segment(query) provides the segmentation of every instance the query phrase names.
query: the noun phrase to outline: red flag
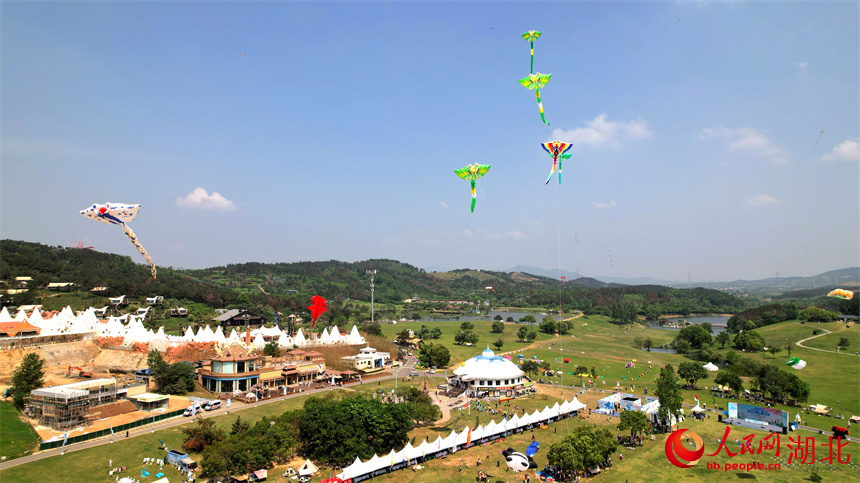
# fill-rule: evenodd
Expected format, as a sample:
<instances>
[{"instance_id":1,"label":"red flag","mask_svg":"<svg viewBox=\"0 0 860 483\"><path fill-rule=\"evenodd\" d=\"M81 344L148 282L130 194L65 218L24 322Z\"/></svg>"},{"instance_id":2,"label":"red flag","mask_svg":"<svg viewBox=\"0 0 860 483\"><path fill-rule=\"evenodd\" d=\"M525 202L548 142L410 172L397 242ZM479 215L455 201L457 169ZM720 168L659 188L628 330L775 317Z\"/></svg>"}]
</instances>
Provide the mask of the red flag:
<instances>
[{"instance_id":1,"label":"red flag","mask_svg":"<svg viewBox=\"0 0 860 483\"><path fill-rule=\"evenodd\" d=\"M327 304L326 300L322 297L317 295L311 296L312 305L308 307L311 313L312 319L312 323L311 328L313 328L317 319L322 313L327 311Z\"/></svg>"}]
</instances>

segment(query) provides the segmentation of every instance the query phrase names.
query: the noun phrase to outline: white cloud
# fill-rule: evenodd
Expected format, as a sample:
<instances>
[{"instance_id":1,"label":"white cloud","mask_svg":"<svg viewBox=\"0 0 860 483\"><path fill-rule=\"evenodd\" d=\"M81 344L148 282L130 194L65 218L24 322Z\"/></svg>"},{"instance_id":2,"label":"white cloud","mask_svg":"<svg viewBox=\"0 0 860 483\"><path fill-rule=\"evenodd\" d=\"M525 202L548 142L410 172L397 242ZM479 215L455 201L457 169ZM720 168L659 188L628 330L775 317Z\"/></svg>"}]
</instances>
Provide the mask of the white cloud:
<instances>
[{"instance_id":1,"label":"white cloud","mask_svg":"<svg viewBox=\"0 0 860 483\"><path fill-rule=\"evenodd\" d=\"M518 230L513 230L515 231L508 232L507 231L506 236L512 239L517 240L521 240L526 238L526 234Z\"/></svg>"},{"instance_id":2,"label":"white cloud","mask_svg":"<svg viewBox=\"0 0 860 483\"><path fill-rule=\"evenodd\" d=\"M752 197L746 199L744 205L750 207L762 207L774 204L778 202L778 200L772 196L765 194L759 194Z\"/></svg>"},{"instance_id":3,"label":"white cloud","mask_svg":"<svg viewBox=\"0 0 860 483\"><path fill-rule=\"evenodd\" d=\"M809 62L803 61L798 61L796 64L799 70L804 73L806 72L808 65L809 67Z\"/></svg>"},{"instance_id":4,"label":"white cloud","mask_svg":"<svg viewBox=\"0 0 860 483\"><path fill-rule=\"evenodd\" d=\"M854 140L848 139L836 146L833 150L822 157L822 159L827 161L840 160L856 161L860 159L860 143Z\"/></svg>"},{"instance_id":5,"label":"white cloud","mask_svg":"<svg viewBox=\"0 0 860 483\"><path fill-rule=\"evenodd\" d=\"M217 210L224 211L230 211L236 209L235 203L225 198L217 192L214 192L210 195L203 187L198 187L185 197L176 199L176 204L181 207L197 209Z\"/></svg>"},{"instance_id":6,"label":"white cloud","mask_svg":"<svg viewBox=\"0 0 860 483\"><path fill-rule=\"evenodd\" d=\"M443 201L440 202L442 208L448 208L449 206L448 204Z\"/></svg>"},{"instance_id":7,"label":"white cloud","mask_svg":"<svg viewBox=\"0 0 860 483\"><path fill-rule=\"evenodd\" d=\"M566 131L559 129L553 129L552 138L575 144L585 144L594 148L607 147L619 147L623 141L645 139L650 137L654 134L641 119L636 121L607 121L608 116L604 113L587 122L585 127L581 127Z\"/></svg>"},{"instance_id":8,"label":"white cloud","mask_svg":"<svg viewBox=\"0 0 860 483\"><path fill-rule=\"evenodd\" d=\"M463 233L467 236L472 237L474 237L475 236L473 232L467 229L465 229Z\"/></svg>"},{"instance_id":9,"label":"white cloud","mask_svg":"<svg viewBox=\"0 0 860 483\"><path fill-rule=\"evenodd\" d=\"M776 164L787 164L790 159L788 153L783 149L775 144L767 137L754 129L745 127L743 128L732 129L721 127L716 129L708 128L702 129L697 136L699 140L705 141L711 139L719 139L728 143L726 148L730 151L749 153L762 158L768 159Z\"/></svg>"},{"instance_id":10,"label":"white cloud","mask_svg":"<svg viewBox=\"0 0 860 483\"><path fill-rule=\"evenodd\" d=\"M613 200L609 200L611 201L608 203L599 203L595 202L594 204L595 208L601 209L612 208L617 207L617 203Z\"/></svg>"}]
</instances>

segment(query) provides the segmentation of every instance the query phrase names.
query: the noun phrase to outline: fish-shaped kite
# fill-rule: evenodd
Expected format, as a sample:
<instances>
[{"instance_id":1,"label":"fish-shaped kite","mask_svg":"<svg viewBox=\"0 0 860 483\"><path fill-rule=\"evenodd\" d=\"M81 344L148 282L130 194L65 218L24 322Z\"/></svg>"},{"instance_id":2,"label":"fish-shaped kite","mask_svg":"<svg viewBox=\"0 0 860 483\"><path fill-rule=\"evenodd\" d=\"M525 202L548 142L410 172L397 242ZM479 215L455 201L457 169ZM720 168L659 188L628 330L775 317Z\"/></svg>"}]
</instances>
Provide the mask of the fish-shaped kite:
<instances>
[{"instance_id":1,"label":"fish-shaped kite","mask_svg":"<svg viewBox=\"0 0 860 483\"><path fill-rule=\"evenodd\" d=\"M562 160L571 158L571 154L566 153L572 148L572 144L556 140L540 144L546 152L553 158L553 167L545 184L548 184L554 173L557 165L558 165L558 181L561 185L562 169Z\"/></svg>"},{"instance_id":2,"label":"fish-shaped kite","mask_svg":"<svg viewBox=\"0 0 860 483\"><path fill-rule=\"evenodd\" d=\"M540 37L541 33L533 30L530 30L522 35L523 39L530 42L531 52L530 73L533 73L534 45L534 41Z\"/></svg>"},{"instance_id":3,"label":"fish-shaped kite","mask_svg":"<svg viewBox=\"0 0 860 483\"><path fill-rule=\"evenodd\" d=\"M530 75L522 79L518 80L520 84L529 89L535 91L538 105L542 122L543 122L550 126L550 123L546 121L543 107L540 95L540 89L546 86L553 74L542 74L538 72L538 73Z\"/></svg>"},{"instance_id":4,"label":"fish-shaped kite","mask_svg":"<svg viewBox=\"0 0 860 483\"><path fill-rule=\"evenodd\" d=\"M485 175L491 167L491 165L483 165L475 163L468 165L463 168L455 170L455 174L464 180L470 181L472 198L471 205L471 212L474 212L476 201L476 180Z\"/></svg>"},{"instance_id":5,"label":"fish-shaped kite","mask_svg":"<svg viewBox=\"0 0 860 483\"><path fill-rule=\"evenodd\" d=\"M854 295L852 291L844 289L835 289L827 294L827 297L835 297L847 300L851 300Z\"/></svg>"},{"instance_id":6,"label":"fish-shaped kite","mask_svg":"<svg viewBox=\"0 0 860 483\"><path fill-rule=\"evenodd\" d=\"M137 215L141 205L137 204L130 205L118 203L108 202L104 204L94 204L90 207L84 210L80 210L80 214L86 217L108 224L113 224L120 225L130 240L150 265L152 277L156 278L156 268L151 258L139 241L136 236L127 223L133 221Z\"/></svg>"},{"instance_id":7,"label":"fish-shaped kite","mask_svg":"<svg viewBox=\"0 0 860 483\"><path fill-rule=\"evenodd\" d=\"M322 313L327 311L327 301L322 297L314 294L311 298L312 305L308 307L311 313L312 319L312 323L311 328L313 328L317 319Z\"/></svg>"}]
</instances>

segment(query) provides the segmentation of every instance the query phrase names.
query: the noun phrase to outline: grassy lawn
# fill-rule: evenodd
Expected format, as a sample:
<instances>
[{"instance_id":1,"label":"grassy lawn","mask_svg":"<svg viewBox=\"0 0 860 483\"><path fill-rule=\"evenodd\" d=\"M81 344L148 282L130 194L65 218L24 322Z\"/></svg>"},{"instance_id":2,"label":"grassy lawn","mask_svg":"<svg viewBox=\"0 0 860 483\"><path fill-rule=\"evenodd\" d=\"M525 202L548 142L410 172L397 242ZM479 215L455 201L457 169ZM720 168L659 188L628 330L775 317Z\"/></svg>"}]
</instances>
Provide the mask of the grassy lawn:
<instances>
[{"instance_id":1,"label":"grassy lawn","mask_svg":"<svg viewBox=\"0 0 860 483\"><path fill-rule=\"evenodd\" d=\"M517 332L520 327L525 327L537 329L537 326L512 323L504 323L505 329L501 334L491 333L492 320L485 321L474 321L474 330L480 338L475 346L454 345L454 338L460 327L461 321L401 322L397 324L382 324L383 336L392 339L403 329L411 329L417 332L424 324L430 329L438 326L443 334L438 340L430 340L430 342L440 343L448 348L451 355L450 367L454 368L458 361L464 361L479 354L489 346L495 351L495 347L491 344L502 336L504 344L499 352L506 352L520 349L530 345L524 342L518 342ZM555 337L538 331L537 341L548 340Z\"/></svg>"},{"instance_id":2,"label":"grassy lawn","mask_svg":"<svg viewBox=\"0 0 860 483\"><path fill-rule=\"evenodd\" d=\"M848 338L850 344L846 350L839 349L840 352L845 352L852 353L860 350L860 326L854 325L847 329L842 323L837 328L829 334L824 335L808 341L803 344L807 346L832 351L837 351L837 345L842 337Z\"/></svg>"},{"instance_id":3,"label":"grassy lawn","mask_svg":"<svg viewBox=\"0 0 860 483\"><path fill-rule=\"evenodd\" d=\"M5 401L0 401L0 457L4 457L8 460L16 458L28 454L37 449L40 439L36 433L28 423L19 417L20 412L16 410L11 402Z\"/></svg>"}]
</instances>

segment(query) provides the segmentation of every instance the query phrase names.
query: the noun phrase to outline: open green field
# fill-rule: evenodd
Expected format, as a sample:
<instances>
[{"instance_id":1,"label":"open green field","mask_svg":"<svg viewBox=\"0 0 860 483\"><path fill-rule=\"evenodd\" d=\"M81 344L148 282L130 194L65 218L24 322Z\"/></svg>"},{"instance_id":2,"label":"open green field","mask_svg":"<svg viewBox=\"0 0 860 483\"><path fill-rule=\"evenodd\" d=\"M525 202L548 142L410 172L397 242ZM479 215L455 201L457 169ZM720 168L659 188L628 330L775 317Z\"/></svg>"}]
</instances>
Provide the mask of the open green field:
<instances>
[{"instance_id":1,"label":"open green field","mask_svg":"<svg viewBox=\"0 0 860 483\"><path fill-rule=\"evenodd\" d=\"M850 345L845 349L839 349L839 352L843 352L852 353L860 351L860 326L854 324L849 328L845 328L844 324L838 324L841 326L829 334L823 335L803 343L807 346L831 351L837 351L837 345L842 337L848 338Z\"/></svg>"},{"instance_id":2,"label":"open green field","mask_svg":"<svg viewBox=\"0 0 860 483\"><path fill-rule=\"evenodd\" d=\"M37 449L40 440L37 434L28 423L20 418L20 412L16 410L11 402L7 401L0 401L0 457L4 457L8 460L29 454Z\"/></svg>"},{"instance_id":3,"label":"open green field","mask_svg":"<svg viewBox=\"0 0 860 483\"><path fill-rule=\"evenodd\" d=\"M438 340L431 340L427 342L440 343L448 348L451 355L450 367L454 367L460 360L464 361L479 354L489 346L495 351L495 347L491 344L502 336L504 344L498 352L502 353L520 349L530 345L525 342L518 342L517 330L521 327L538 330L538 336L535 341L549 340L555 337L541 332L537 326L512 323L504 323L505 329L501 334L491 333L492 320L473 322L475 331L480 338L475 346L454 345L454 338L460 327L461 321L400 322L396 324L382 324L383 336L393 339L401 331L405 329L411 329L416 332L424 325L431 329L438 326L443 334ZM542 317L537 317L539 321Z\"/></svg>"}]
</instances>

